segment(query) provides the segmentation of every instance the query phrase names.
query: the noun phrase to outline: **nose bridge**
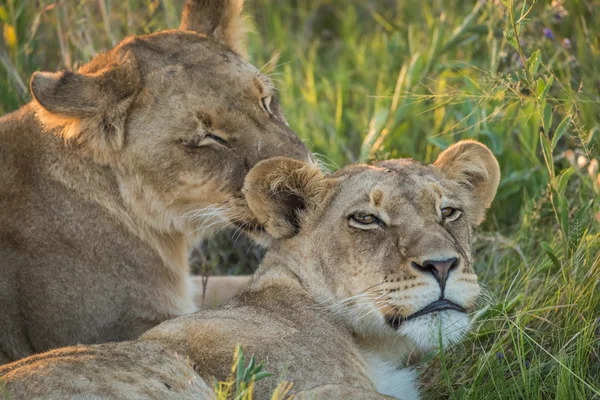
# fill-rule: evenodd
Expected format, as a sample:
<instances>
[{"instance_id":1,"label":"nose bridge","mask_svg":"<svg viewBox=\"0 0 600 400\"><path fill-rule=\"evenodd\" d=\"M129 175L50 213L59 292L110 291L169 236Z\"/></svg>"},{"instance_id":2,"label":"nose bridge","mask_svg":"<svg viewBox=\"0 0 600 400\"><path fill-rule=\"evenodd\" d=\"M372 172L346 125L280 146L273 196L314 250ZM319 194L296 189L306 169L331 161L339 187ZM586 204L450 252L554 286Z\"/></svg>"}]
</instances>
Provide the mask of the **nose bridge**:
<instances>
[{"instance_id":1,"label":"nose bridge","mask_svg":"<svg viewBox=\"0 0 600 400\"><path fill-rule=\"evenodd\" d=\"M438 261L450 259L455 257L459 258L459 254L454 245L454 240L441 226L436 229L431 229L423 238L419 246L419 252L417 258L419 263L423 263L427 260L431 260Z\"/></svg>"},{"instance_id":2,"label":"nose bridge","mask_svg":"<svg viewBox=\"0 0 600 400\"><path fill-rule=\"evenodd\" d=\"M454 257L459 257L458 252L455 248L454 241L447 231L435 221L423 221L414 220L399 226L398 245L402 252L413 261L421 264L426 260L442 260Z\"/></svg>"},{"instance_id":3,"label":"nose bridge","mask_svg":"<svg viewBox=\"0 0 600 400\"><path fill-rule=\"evenodd\" d=\"M312 159L310 152L302 140L288 126L281 122L276 122L277 128L273 130L274 137L273 139L278 145L278 152L282 152L284 154L276 154L273 156L284 156L311 163Z\"/></svg>"},{"instance_id":4,"label":"nose bridge","mask_svg":"<svg viewBox=\"0 0 600 400\"><path fill-rule=\"evenodd\" d=\"M281 156L297 159L309 163L313 162L311 153L299 137L289 128L284 123L272 122L259 127L259 131L253 144L256 158L253 164L265 159Z\"/></svg>"}]
</instances>

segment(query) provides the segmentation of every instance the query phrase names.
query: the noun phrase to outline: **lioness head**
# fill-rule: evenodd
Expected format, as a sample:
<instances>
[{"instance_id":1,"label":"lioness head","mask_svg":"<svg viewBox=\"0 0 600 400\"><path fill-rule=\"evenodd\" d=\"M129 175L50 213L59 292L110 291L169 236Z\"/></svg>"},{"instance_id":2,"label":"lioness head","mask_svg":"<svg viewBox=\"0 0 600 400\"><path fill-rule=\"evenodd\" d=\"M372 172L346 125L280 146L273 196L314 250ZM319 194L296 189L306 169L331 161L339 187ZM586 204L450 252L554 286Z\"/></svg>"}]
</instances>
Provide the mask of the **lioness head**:
<instances>
[{"instance_id":1,"label":"lioness head","mask_svg":"<svg viewBox=\"0 0 600 400\"><path fill-rule=\"evenodd\" d=\"M472 230L482 222L486 210L495 196L500 174L497 160L484 145L473 141L463 141L445 150L433 165L424 165L408 158L381 162L372 166L362 165L349 166L326 178L316 168L282 158L264 161L253 169L247 177L244 189L249 208L256 217L256 223L274 238L270 254L279 257L284 253L286 262L319 303L326 306L360 337L386 339L385 343L403 342L398 338L407 338L412 345L424 350L439 344L439 331L444 343L455 342L467 331L469 323L468 312L473 310L480 288L472 266L471 250Z\"/></svg>"},{"instance_id":2,"label":"lioness head","mask_svg":"<svg viewBox=\"0 0 600 400\"><path fill-rule=\"evenodd\" d=\"M161 230L188 229L192 219L183 217L190 211L224 201L233 196L239 196L244 177L251 167L261 160L275 156L285 156L307 161L311 159L308 150L287 125L273 83L256 68L244 60L241 42L244 32L241 16L242 0L187 0L180 28L148 35L128 38L106 53L99 55L75 72L67 71L56 73L36 72L31 79L31 91L36 102L38 118L48 130L64 138L81 154L103 167L109 167L115 174L122 196L131 209Z\"/></svg>"}]
</instances>

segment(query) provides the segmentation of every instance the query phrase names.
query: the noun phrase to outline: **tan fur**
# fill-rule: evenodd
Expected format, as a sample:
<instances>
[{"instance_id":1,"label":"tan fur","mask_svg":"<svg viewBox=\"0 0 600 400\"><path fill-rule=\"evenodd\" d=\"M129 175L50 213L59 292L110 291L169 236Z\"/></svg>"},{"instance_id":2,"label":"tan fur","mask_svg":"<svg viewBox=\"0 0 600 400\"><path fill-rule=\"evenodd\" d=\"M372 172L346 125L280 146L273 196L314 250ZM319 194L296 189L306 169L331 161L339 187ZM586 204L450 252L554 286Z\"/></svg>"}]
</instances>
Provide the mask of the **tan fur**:
<instances>
[{"instance_id":1,"label":"tan fur","mask_svg":"<svg viewBox=\"0 0 600 400\"><path fill-rule=\"evenodd\" d=\"M311 153L288 127L276 98L271 101L272 116L261 104L262 97L275 95L271 82L232 50L239 22L242 1L188 0L182 24L187 28L128 38L74 72L34 73L30 85L35 100L21 109L0 119L0 238L0 363L63 345L131 339L164 320L196 310L187 261L189 246L208 226L221 227L228 223L244 223L226 209L243 201L241 191L244 177L253 165L266 158L283 155L309 161ZM207 20L214 31L193 31Z\"/></svg>"},{"instance_id":2,"label":"tan fur","mask_svg":"<svg viewBox=\"0 0 600 400\"><path fill-rule=\"evenodd\" d=\"M425 166L411 160L391 160L371 166L361 165L348 167L329 177L322 176L318 170L293 160L274 159L261 162L247 176L245 190L248 203L259 221L267 221L266 233L255 226L252 233L262 235L273 233L277 236L260 267L245 290L226 305L167 321L143 335L135 345L135 353L127 367L141 363L136 373L147 372L146 380L129 385L127 395L143 397L134 387L158 380L162 370L146 372L158 345L167 354L174 352L182 358L189 357L194 367L194 378L210 382L226 379L230 373L231 357L236 344L242 344L246 354L265 361L265 369L276 374L256 384L254 398L266 400L280 378L293 382L292 393L298 393L300 398L386 399L385 394L408 400L420 398L417 389L405 367L412 350L426 350L437 345L440 328L445 345L459 340L467 330L468 318L462 311L446 310L408 318L440 297L440 286L430 273L413 266L411 262L423 263L424 258L457 255L461 261L450 271L444 297L471 311L480 290L471 265L470 232L475 223L470 214L484 206L472 193L479 193L488 201L496 188L486 180L475 180L469 188L447 177L456 168L470 170L473 165L483 165L480 157L487 157L483 147L471 152L465 144L458 144L442 154L439 159L468 150L450 166ZM44 387L48 398L58 398L53 394L85 393L87 384L78 384L88 377L91 389L100 384L114 387L123 381L116 372L124 367L116 362L108 367L96 367L94 359L75 355L67 359L56 351L0 369L8 391L26 395ZM386 224L357 229L349 216L358 212L377 214ZM441 222L442 200L462 209L464 214L452 222ZM115 360L123 350L113 343L82 348L85 354L100 351L108 357L113 351ZM498 176L497 164L486 163L488 176ZM295 219L296 233L282 232ZM45 366L43 374L30 367L37 363ZM376 205L372 197L376 192L380 202ZM390 323L393 316L398 318L398 324ZM486 186L488 197L480 192ZM180 373L170 379L181 379Z\"/></svg>"},{"instance_id":3,"label":"tan fur","mask_svg":"<svg viewBox=\"0 0 600 400\"><path fill-rule=\"evenodd\" d=\"M215 276L205 277L199 276L194 278L194 287L198 288L195 297L195 303L201 309L213 308L228 301L240 292L240 291L250 280L252 276Z\"/></svg>"}]
</instances>

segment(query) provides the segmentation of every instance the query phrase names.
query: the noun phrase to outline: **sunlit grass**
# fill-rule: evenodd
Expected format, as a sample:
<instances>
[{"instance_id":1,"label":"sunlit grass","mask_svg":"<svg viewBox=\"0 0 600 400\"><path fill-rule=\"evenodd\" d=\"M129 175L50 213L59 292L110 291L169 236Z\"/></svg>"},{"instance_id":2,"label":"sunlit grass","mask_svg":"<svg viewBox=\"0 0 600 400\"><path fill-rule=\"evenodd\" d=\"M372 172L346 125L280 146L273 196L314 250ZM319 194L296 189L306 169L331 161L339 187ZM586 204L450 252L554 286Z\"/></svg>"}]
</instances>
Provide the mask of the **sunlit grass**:
<instances>
[{"instance_id":1,"label":"sunlit grass","mask_svg":"<svg viewBox=\"0 0 600 400\"><path fill-rule=\"evenodd\" d=\"M416 0L298 0L292 1L248 0L248 10L255 29L249 40L251 62L269 72L278 85L288 122L331 170L351 162L394 157L411 157L431 163L441 149L461 138L474 138L487 144L499 159L503 176L498 195L475 244L476 269L490 294L466 342L432 357L422 369L428 383L428 398L475 399L600 399L600 225L593 215L599 212L598 170L588 161L599 156L600 84L600 1L575 0L562 2ZM173 0L83 1L5 0L0 11L3 38L0 42L2 113L13 110L28 101L27 84L30 74L37 69L55 70L73 66L128 35L176 26L182 2Z\"/></svg>"},{"instance_id":2,"label":"sunlit grass","mask_svg":"<svg viewBox=\"0 0 600 400\"><path fill-rule=\"evenodd\" d=\"M273 374L263 370L263 362L257 363L252 355L247 365L243 348L238 345L235 350L233 360L231 375L228 379L222 382L217 382L214 387L217 400L252 400L253 396L255 383ZM271 400L282 400L290 398L288 394L293 384L285 381L281 381L272 392Z\"/></svg>"}]
</instances>

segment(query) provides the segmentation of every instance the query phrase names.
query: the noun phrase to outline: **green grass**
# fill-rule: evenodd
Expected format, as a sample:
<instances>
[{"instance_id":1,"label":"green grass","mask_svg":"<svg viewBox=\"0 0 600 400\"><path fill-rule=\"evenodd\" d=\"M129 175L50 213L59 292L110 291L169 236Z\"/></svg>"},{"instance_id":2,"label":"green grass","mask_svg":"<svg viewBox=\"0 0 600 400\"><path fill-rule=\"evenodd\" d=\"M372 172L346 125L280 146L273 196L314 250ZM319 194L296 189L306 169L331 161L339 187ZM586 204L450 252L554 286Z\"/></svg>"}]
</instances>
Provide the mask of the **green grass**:
<instances>
[{"instance_id":1,"label":"green grass","mask_svg":"<svg viewBox=\"0 0 600 400\"><path fill-rule=\"evenodd\" d=\"M599 156L600 75L600 0L570 0L561 7L557 2L421 0L248 0L247 9L255 28L249 43L251 62L268 70L279 86L288 123L332 169L350 163L390 157L411 157L430 163L445 146L465 137L480 140L492 148L500 163L503 176L496 199L476 243L476 268L490 294L471 334L463 344L431 356L423 368L428 384L428 399L600 399L600 242L599 185L596 173L576 164ZM37 69L54 70L72 66L128 35L176 26L181 0L103 0L97 1L1 0L0 18L4 40L0 50L0 113L14 110L28 100L26 89L30 74ZM256 265L257 255L247 256L247 244L233 246L222 236L210 245L205 264L234 263L226 272L240 273ZM544 28L551 29L553 38L545 37ZM268 62L280 52L276 66Z\"/></svg>"}]
</instances>

